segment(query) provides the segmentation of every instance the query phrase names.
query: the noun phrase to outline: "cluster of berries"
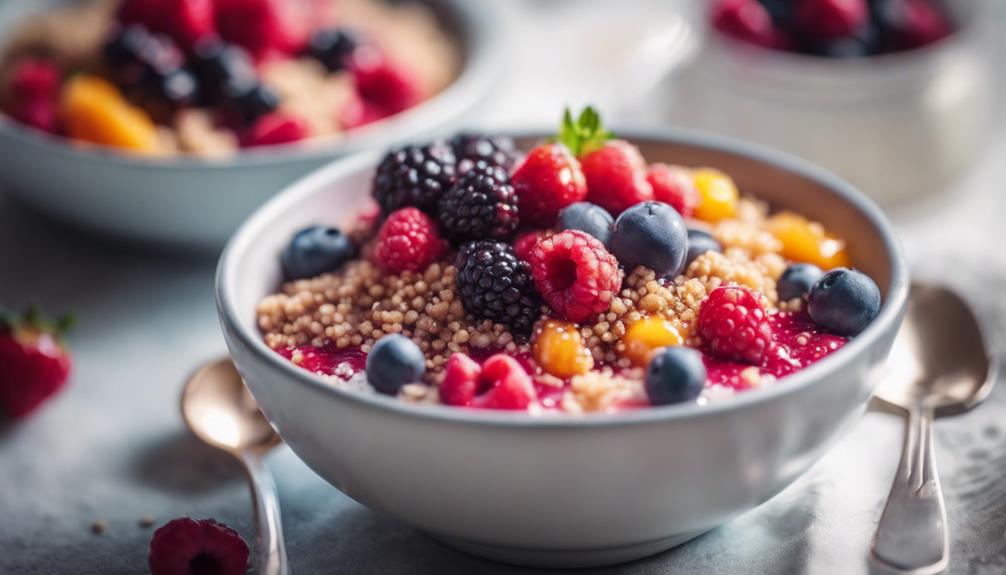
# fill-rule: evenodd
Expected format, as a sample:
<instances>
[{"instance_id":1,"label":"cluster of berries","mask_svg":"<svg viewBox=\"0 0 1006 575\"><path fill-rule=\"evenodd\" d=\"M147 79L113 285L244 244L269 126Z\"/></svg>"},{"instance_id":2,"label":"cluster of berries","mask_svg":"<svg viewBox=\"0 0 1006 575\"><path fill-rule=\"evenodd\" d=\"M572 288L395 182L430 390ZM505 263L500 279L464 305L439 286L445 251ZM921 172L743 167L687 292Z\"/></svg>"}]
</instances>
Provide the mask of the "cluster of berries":
<instances>
[{"instance_id":1,"label":"cluster of berries","mask_svg":"<svg viewBox=\"0 0 1006 575\"><path fill-rule=\"evenodd\" d=\"M939 41L954 30L950 20L936 0L715 0L711 17L714 26L719 30L737 38L768 48L836 58L860 57L914 49Z\"/></svg>"},{"instance_id":2,"label":"cluster of berries","mask_svg":"<svg viewBox=\"0 0 1006 575\"><path fill-rule=\"evenodd\" d=\"M455 291L471 317L505 325L517 340L534 339L528 361L501 352L480 363L460 352L446 363L439 394L443 404L523 410L535 400L534 369L564 380L589 372L595 360L583 344L577 324L599 319L622 288L624 274L643 266L670 283L697 257L723 248L709 232L686 226L685 217L715 222L736 216L738 192L730 177L711 169L692 170L661 164L648 165L637 147L606 132L594 110L588 108L576 119L567 111L557 140L538 145L521 159L511 139L469 134L420 146L406 146L389 152L377 167L372 192L382 217L371 254L379 268L389 274L418 273L455 251ZM635 366L647 368L646 389L653 405L695 399L707 382L706 357L752 365L779 376L803 365L787 338L794 328L768 309L762 295L745 287L725 286L713 290L700 307L695 333L702 342L701 351L683 346L684 338L669 321L652 316L633 323L624 335L625 355ZM828 247L839 244L817 225L789 212L773 216L772 231L796 261L820 263L833 271L826 274L813 263L793 264L781 278L778 289L783 299L808 298L807 338L818 328L840 338L857 335L879 311L880 292L867 275L842 267L844 254ZM282 256L288 280L335 270L359 252L338 229L315 227L298 234ZM394 395L406 384L422 381L427 366L420 348L406 336L383 336L369 352L366 369L369 383L380 392ZM823 344L808 347L820 351L811 361L832 350Z\"/></svg>"},{"instance_id":3,"label":"cluster of berries","mask_svg":"<svg viewBox=\"0 0 1006 575\"><path fill-rule=\"evenodd\" d=\"M274 145L303 140L311 134L306 120L279 109L280 97L260 80L256 64L270 59L306 56L316 59L331 72L348 72L353 79L356 97L338 115L342 127L356 127L405 110L422 99L418 83L408 71L392 63L374 44L356 30L335 27L312 30L310 14L300 14L292 5L278 0L124 0L118 9L116 26L109 34L102 51L104 69L112 83L94 75L92 80L102 82L101 90L86 91L87 98L63 96L64 104L60 105L61 91L69 93L74 81L64 82L63 72L53 60L32 57L19 62L13 74L10 116L42 131L114 147L138 149L154 139L153 122L167 119L178 109L196 106L213 110L216 124L236 132L243 147ZM70 106L66 102L87 100L84 105ZM131 140L141 140L140 144L130 146ZM130 109L126 101L138 103ZM143 132L131 138L129 132Z\"/></svg>"}]
</instances>

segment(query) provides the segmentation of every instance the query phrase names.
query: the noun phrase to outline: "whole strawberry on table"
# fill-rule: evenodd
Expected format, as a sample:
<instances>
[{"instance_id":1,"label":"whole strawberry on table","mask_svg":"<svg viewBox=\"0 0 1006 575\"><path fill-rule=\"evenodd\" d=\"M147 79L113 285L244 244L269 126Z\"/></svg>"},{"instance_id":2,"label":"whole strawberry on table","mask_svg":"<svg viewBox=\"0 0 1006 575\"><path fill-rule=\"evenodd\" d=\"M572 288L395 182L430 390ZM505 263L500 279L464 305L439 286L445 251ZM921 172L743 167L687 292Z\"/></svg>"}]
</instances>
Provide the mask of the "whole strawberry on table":
<instances>
[{"instance_id":1,"label":"whole strawberry on table","mask_svg":"<svg viewBox=\"0 0 1006 575\"><path fill-rule=\"evenodd\" d=\"M296 365L326 377L333 385L397 396L402 400L470 408L568 412L611 411L692 401L704 402L771 383L830 354L864 329L880 310L880 290L868 276L852 268L846 242L819 223L791 211L770 212L764 202L742 195L731 176L717 169L648 162L638 147L605 129L597 112L589 107L576 117L567 110L557 136L521 152L510 138L467 132L449 140L410 145L389 151L376 168L371 191L380 213L376 219L368 209L345 231L325 223L339 216L333 213L295 234L280 258L287 282L258 305L258 322L267 344Z\"/></svg>"},{"instance_id":2,"label":"whole strawberry on table","mask_svg":"<svg viewBox=\"0 0 1006 575\"><path fill-rule=\"evenodd\" d=\"M44 320L36 309L31 308L22 315L0 314L0 412L14 419L25 418L64 387L69 377L73 361L62 337L73 322L67 315L55 322Z\"/></svg>"}]
</instances>

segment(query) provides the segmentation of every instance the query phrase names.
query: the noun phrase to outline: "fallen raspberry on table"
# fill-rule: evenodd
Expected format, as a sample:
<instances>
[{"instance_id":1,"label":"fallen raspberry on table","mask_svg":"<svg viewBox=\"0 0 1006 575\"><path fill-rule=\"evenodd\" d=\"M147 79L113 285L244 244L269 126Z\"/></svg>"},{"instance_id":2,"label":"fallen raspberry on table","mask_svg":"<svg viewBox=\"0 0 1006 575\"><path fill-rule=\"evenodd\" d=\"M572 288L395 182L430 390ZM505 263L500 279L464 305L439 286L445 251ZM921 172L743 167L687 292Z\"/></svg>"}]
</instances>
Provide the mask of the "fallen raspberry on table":
<instances>
[{"instance_id":1,"label":"fallen raspberry on table","mask_svg":"<svg viewBox=\"0 0 1006 575\"><path fill-rule=\"evenodd\" d=\"M771 327L762 295L745 287L737 286L722 286L713 290L701 304L697 322L698 333L702 340L705 351L711 355L719 358L740 361L755 365L760 365L774 346Z\"/></svg>"},{"instance_id":2,"label":"fallen raspberry on table","mask_svg":"<svg viewBox=\"0 0 1006 575\"><path fill-rule=\"evenodd\" d=\"M421 271L442 257L447 249L447 244L440 236L433 220L415 207L407 207L394 212L386 219L379 232L375 252L377 263L384 271L397 274L406 271Z\"/></svg>"},{"instance_id":3,"label":"fallen raspberry on table","mask_svg":"<svg viewBox=\"0 0 1006 575\"><path fill-rule=\"evenodd\" d=\"M578 323L607 310L613 297L621 287L622 275L616 259L600 241L579 230L566 230L543 239L534 246L528 258L537 289L552 309L562 318Z\"/></svg>"},{"instance_id":4,"label":"fallen raspberry on table","mask_svg":"<svg viewBox=\"0 0 1006 575\"><path fill-rule=\"evenodd\" d=\"M154 534L149 546L148 565L152 575L244 575L248 567L249 548L237 532L212 519L195 520L188 518L177 518L159 528Z\"/></svg>"},{"instance_id":5,"label":"fallen raspberry on table","mask_svg":"<svg viewBox=\"0 0 1006 575\"><path fill-rule=\"evenodd\" d=\"M669 204L684 217L692 217L695 207L699 205L700 197L688 169L683 167L657 163L649 166L647 174L647 180L652 187L654 200Z\"/></svg>"},{"instance_id":6,"label":"fallen raspberry on table","mask_svg":"<svg viewBox=\"0 0 1006 575\"><path fill-rule=\"evenodd\" d=\"M525 410L536 400L536 394L530 377L518 361L505 353L497 354L490 357L481 365L462 353L455 353L449 358L445 371L444 379L440 386L440 397L444 404L465 407L507 410Z\"/></svg>"},{"instance_id":7,"label":"fallen raspberry on table","mask_svg":"<svg viewBox=\"0 0 1006 575\"><path fill-rule=\"evenodd\" d=\"M55 324L43 320L33 308L20 317L0 317L0 411L15 419L23 418L64 387L70 374L72 363L70 355L60 337L69 327L70 320L67 316Z\"/></svg>"}]
</instances>

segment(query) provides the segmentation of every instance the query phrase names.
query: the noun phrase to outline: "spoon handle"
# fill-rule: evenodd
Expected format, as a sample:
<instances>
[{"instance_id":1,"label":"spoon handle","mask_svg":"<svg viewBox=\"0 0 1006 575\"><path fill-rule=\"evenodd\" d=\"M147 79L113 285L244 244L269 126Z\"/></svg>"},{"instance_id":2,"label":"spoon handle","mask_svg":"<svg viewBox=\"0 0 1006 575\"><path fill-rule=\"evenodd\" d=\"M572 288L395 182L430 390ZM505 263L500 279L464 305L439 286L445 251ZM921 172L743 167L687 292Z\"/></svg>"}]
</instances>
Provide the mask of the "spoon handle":
<instances>
[{"instance_id":1,"label":"spoon handle","mask_svg":"<svg viewBox=\"0 0 1006 575\"><path fill-rule=\"evenodd\" d=\"M948 561L948 549L945 505L935 463L933 432L933 408L917 405L909 409L907 432L901 460L873 542L872 553L877 561L899 572L924 573L937 573L946 568Z\"/></svg>"},{"instance_id":2,"label":"spoon handle","mask_svg":"<svg viewBox=\"0 0 1006 575\"><path fill-rule=\"evenodd\" d=\"M262 575L288 575L286 552L281 523L280 508L273 477L259 454L246 451L241 454L241 459L246 469L255 506L255 516L258 535L257 547L258 551L258 573Z\"/></svg>"}]
</instances>

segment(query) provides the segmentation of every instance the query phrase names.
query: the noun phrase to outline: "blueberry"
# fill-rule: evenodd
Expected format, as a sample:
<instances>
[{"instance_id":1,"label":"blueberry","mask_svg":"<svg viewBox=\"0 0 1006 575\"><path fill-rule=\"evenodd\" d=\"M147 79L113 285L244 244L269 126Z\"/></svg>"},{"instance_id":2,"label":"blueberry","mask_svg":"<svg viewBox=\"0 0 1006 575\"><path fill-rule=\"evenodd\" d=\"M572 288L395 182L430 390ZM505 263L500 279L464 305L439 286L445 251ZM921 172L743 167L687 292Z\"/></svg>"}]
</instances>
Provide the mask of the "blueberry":
<instances>
[{"instance_id":1,"label":"blueberry","mask_svg":"<svg viewBox=\"0 0 1006 575\"><path fill-rule=\"evenodd\" d=\"M369 382L378 392L390 395L396 394L403 385L421 381L425 371L425 358L423 353L420 349L411 339L399 334L392 334L383 337L377 341L367 356L366 361L366 374Z\"/></svg>"},{"instance_id":2,"label":"blueberry","mask_svg":"<svg viewBox=\"0 0 1006 575\"><path fill-rule=\"evenodd\" d=\"M610 242L614 220L608 211L597 205L587 202L577 202L566 207L559 213L558 224L559 230L580 230L594 237L607 246Z\"/></svg>"},{"instance_id":3,"label":"blueberry","mask_svg":"<svg viewBox=\"0 0 1006 575\"><path fill-rule=\"evenodd\" d=\"M307 54L323 64L331 73L345 69L348 59L364 42L364 38L358 31L347 28L324 28L312 34L307 50Z\"/></svg>"},{"instance_id":4,"label":"blueberry","mask_svg":"<svg viewBox=\"0 0 1006 575\"><path fill-rule=\"evenodd\" d=\"M189 71L185 69L178 69L156 77L156 89L160 98L175 107L183 107L195 104L199 96L199 86L195 76Z\"/></svg>"},{"instance_id":5,"label":"blueberry","mask_svg":"<svg viewBox=\"0 0 1006 575\"><path fill-rule=\"evenodd\" d=\"M816 265L805 263L798 263L789 266L783 273L777 284L777 288L778 296L780 301L787 301L798 298L802 298L825 273Z\"/></svg>"},{"instance_id":6,"label":"blueberry","mask_svg":"<svg viewBox=\"0 0 1006 575\"><path fill-rule=\"evenodd\" d=\"M845 268L836 268L823 275L811 288L808 298L808 312L815 323L827 331L844 336L854 336L862 332L877 315L881 304L881 295L878 287L870 277L858 271Z\"/></svg>"},{"instance_id":7,"label":"blueberry","mask_svg":"<svg viewBox=\"0 0 1006 575\"><path fill-rule=\"evenodd\" d=\"M683 269L688 248L688 240L686 228L683 220L676 210L668 204L654 201L647 201L635 205L624 211L615 222L609 248L626 270L630 272L638 266L645 266L656 272L657 276L678 275Z\"/></svg>"},{"instance_id":8,"label":"blueberry","mask_svg":"<svg viewBox=\"0 0 1006 575\"><path fill-rule=\"evenodd\" d=\"M687 234L688 238L688 247L685 268L700 256L710 251L722 253L722 247L718 241L709 233L703 230L693 228L688 230Z\"/></svg>"},{"instance_id":9,"label":"blueberry","mask_svg":"<svg viewBox=\"0 0 1006 575\"><path fill-rule=\"evenodd\" d=\"M758 0L769 14L776 26L787 26L792 19L793 14L796 2L793 0Z\"/></svg>"},{"instance_id":10,"label":"blueberry","mask_svg":"<svg viewBox=\"0 0 1006 575\"><path fill-rule=\"evenodd\" d=\"M355 257L357 252L355 247L346 235L336 228L320 226L313 226L297 232L282 253L281 262L287 280L293 280L311 277L337 269L347 261Z\"/></svg>"},{"instance_id":11,"label":"blueberry","mask_svg":"<svg viewBox=\"0 0 1006 575\"><path fill-rule=\"evenodd\" d=\"M244 124L251 125L259 118L276 110L279 105L279 98L275 91L265 85L256 81L251 85L227 84L224 89L224 95L228 105L239 117Z\"/></svg>"},{"instance_id":12,"label":"blueberry","mask_svg":"<svg viewBox=\"0 0 1006 575\"><path fill-rule=\"evenodd\" d=\"M645 384L646 393L652 405L665 405L695 400L701 393L705 385L707 375L700 352L692 348L681 346L664 347L654 354L647 369Z\"/></svg>"},{"instance_id":13,"label":"blueberry","mask_svg":"<svg viewBox=\"0 0 1006 575\"><path fill-rule=\"evenodd\" d=\"M253 61L247 52L242 48L236 45L227 43L214 36L199 42L193 49L192 62L198 73L207 83L222 84L235 78L256 78L257 74Z\"/></svg>"}]
</instances>

